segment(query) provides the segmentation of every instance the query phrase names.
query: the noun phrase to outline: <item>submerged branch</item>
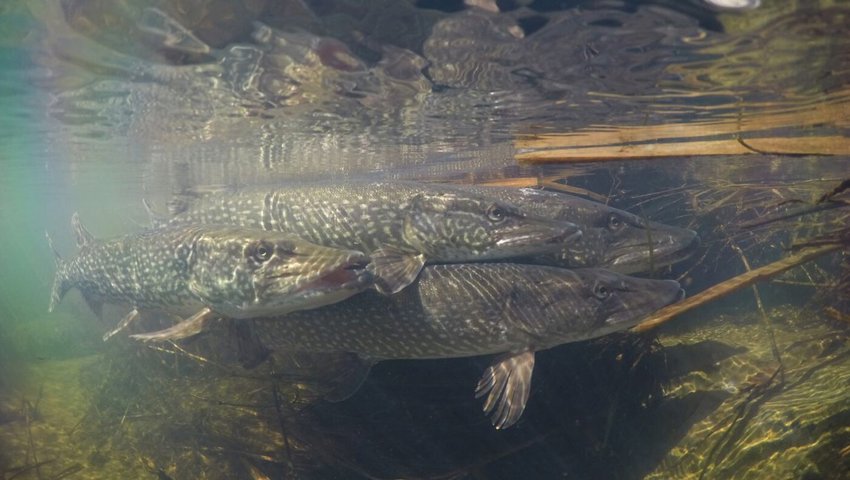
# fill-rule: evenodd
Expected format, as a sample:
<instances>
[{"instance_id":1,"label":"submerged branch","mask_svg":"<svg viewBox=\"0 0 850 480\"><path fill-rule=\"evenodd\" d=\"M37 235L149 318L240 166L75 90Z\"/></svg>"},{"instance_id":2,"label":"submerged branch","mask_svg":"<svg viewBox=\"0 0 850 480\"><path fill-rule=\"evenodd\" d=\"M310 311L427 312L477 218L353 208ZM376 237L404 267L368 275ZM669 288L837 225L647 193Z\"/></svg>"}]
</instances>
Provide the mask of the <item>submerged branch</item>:
<instances>
[{"instance_id":1,"label":"submerged branch","mask_svg":"<svg viewBox=\"0 0 850 480\"><path fill-rule=\"evenodd\" d=\"M713 286L700 293L675 304L671 305L660 310L639 324L632 328L632 332L645 332L666 322L680 314L746 287L780 274L794 267L846 247L840 244L830 244L805 248L794 254L775 262L744 273Z\"/></svg>"}]
</instances>

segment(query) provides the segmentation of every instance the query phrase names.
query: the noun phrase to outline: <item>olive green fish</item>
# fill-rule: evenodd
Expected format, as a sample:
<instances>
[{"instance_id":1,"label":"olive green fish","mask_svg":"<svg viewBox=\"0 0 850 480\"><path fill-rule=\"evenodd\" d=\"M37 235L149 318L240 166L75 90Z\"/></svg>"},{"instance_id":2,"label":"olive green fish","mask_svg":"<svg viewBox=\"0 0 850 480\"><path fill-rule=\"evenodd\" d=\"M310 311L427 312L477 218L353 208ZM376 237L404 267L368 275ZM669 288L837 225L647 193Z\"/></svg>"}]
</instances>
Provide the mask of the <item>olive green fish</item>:
<instances>
[{"instance_id":1,"label":"olive green fish","mask_svg":"<svg viewBox=\"0 0 850 480\"><path fill-rule=\"evenodd\" d=\"M580 237L580 229L568 222L535 216L509 203L440 185L398 181L394 182L353 182L279 185L274 187L259 187L241 190L225 189L193 197L186 195L172 205L173 217L166 221L170 225L205 223L235 225L272 231L288 232L320 245L363 251L372 257L377 289L385 293L396 293L413 281L425 263L450 263L501 259L552 252Z\"/></svg>"},{"instance_id":2,"label":"olive green fish","mask_svg":"<svg viewBox=\"0 0 850 480\"><path fill-rule=\"evenodd\" d=\"M538 189L479 186L475 185L464 186L458 185L457 190L495 198L515 205L531 214L557 221L566 221L576 224L582 231L582 236L566 244L559 251L534 257L533 262L572 268L594 267L607 269L627 274L646 272L682 261L692 255L700 243L696 232L647 220L620 209L572 195Z\"/></svg>"},{"instance_id":3,"label":"olive green fish","mask_svg":"<svg viewBox=\"0 0 850 480\"><path fill-rule=\"evenodd\" d=\"M360 252L319 246L284 233L208 225L167 227L104 241L95 240L75 214L71 219L80 252L66 263L55 250L57 267L49 309L53 310L68 290L77 287L94 312L100 315L103 303L129 304L132 310L105 339L125 327L145 310L157 310L191 317L171 328L158 332L132 336L142 340L171 340L188 337L201 331L205 320L216 317L244 318L265 315L279 315L302 309L316 307L345 299L371 285L372 275L367 269L370 259Z\"/></svg>"},{"instance_id":4,"label":"olive green fish","mask_svg":"<svg viewBox=\"0 0 850 480\"><path fill-rule=\"evenodd\" d=\"M369 290L339 304L293 313L284 322L273 319L254 319L250 322L259 341L271 351L348 352L359 355L365 361L360 376L354 376L333 397L341 399L355 391L373 363L390 359L430 359L499 354L481 378L477 388L477 396L486 396L484 408L497 428L508 428L520 418L529 396L535 352L570 342L591 339L633 326L644 316L681 298L685 294L675 280L640 279L598 269L569 270L548 266L482 263L426 266L414 284L397 295L385 297Z\"/></svg>"}]
</instances>

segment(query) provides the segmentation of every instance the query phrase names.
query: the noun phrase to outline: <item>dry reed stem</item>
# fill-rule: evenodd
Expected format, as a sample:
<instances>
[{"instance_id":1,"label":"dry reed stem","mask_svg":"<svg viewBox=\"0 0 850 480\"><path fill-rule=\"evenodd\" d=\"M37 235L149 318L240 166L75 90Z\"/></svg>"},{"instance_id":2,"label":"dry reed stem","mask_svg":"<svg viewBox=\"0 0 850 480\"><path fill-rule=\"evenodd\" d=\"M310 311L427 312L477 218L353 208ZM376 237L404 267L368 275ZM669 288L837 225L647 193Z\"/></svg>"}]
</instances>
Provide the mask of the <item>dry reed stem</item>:
<instances>
[{"instance_id":1,"label":"dry reed stem","mask_svg":"<svg viewBox=\"0 0 850 480\"><path fill-rule=\"evenodd\" d=\"M850 126L850 109L846 100L817 106L808 110L783 112L766 112L738 118L708 122L701 122L632 126L593 125L574 133L560 133L523 135L514 143L517 148L561 147L566 143L575 147L623 143L665 140L684 138L694 138L757 132L783 128L799 128L828 125L841 128Z\"/></svg>"},{"instance_id":2,"label":"dry reed stem","mask_svg":"<svg viewBox=\"0 0 850 480\"><path fill-rule=\"evenodd\" d=\"M532 164L582 162L601 162L645 159L678 156L710 156L760 154L805 155L850 155L850 138L839 136L812 136L810 137L782 137L752 138L744 141L736 137L722 140L689 140L680 142L601 145L583 147L566 143L559 147L549 147L539 146L534 150L516 154L515 158L519 163Z\"/></svg>"},{"instance_id":3,"label":"dry reed stem","mask_svg":"<svg viewBox=\"0 0 850 480\"><path fill-rule=\"evenodd\" d=\"M817 133L826 129L843 129L850 126L850 90L843 90L814 104L793 106L783 105L771 105L760 111L740 111L735 118L728 117L710 121L631 126L592 125L576 132L522 135L515 140L514 147L521 152L515 156L520 163L547 163L636 159L670 156L735 155L754 154L845 155L850 153L850 137L839 135ZM792 129L790 135L777 135L778 129Z\"/></svg>"}]
</instances>

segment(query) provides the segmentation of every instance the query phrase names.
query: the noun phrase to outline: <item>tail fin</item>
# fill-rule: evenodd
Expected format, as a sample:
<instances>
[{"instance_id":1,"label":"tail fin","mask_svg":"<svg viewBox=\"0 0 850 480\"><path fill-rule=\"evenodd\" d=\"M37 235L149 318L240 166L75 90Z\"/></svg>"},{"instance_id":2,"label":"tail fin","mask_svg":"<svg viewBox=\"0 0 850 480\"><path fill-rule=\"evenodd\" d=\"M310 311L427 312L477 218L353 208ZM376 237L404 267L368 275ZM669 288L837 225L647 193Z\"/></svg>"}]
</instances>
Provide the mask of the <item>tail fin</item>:
<instances>
[{"instance_id":1,"label":"tail fin","mask_svg":"<svg viewBox=\"0 0 850 480\"><path fill-rule=\"evenodd\" d=\"M52 312L57 304L58 304L70 288L67 279L64 262L61 256L56 249L49 234L45 232L48 244L55 256L56 272L53 283L48 311Z\"/></svg>"}]
</instances>

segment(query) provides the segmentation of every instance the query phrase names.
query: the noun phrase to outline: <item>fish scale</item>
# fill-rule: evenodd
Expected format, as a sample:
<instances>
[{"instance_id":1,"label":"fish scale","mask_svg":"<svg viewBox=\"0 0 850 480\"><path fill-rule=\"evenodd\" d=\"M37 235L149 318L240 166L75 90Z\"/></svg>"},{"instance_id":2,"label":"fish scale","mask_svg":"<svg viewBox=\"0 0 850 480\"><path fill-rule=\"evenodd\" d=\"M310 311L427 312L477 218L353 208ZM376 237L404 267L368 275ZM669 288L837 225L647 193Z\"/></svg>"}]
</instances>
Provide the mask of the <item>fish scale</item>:
<instances>
[{"instance_id":1,"label":"fish scale","mask_svg":"<svg viewBox=\"0 0 850 480\"><path fill-rule=\"evenodd\" d=\"M519 418L525 405L534 359L534 352L565 343L589 339L628 328L653 311L681 298L683 294L678 283L671 280L639 279L599 269L570 270L547 266L481 263L426 266L412 286L391 297L367 291L345 302L307 311L294 312L283 319L251 319L256 336L265 347L275 351L346 352L361 356L364 364L360 376L354 376L334 397L341 398L354 392L374 362L392 359L428 359L500 354L482 379L479 390L488 396L487 412L495 411L493 422L499 429L509 426ZM513 395L524 390L524 396Z\"/></svg>"},{"instance_id":2,"label":"fish scale","mask_svg":"<svg viewBox=\"0 0 850 480\"><path fill-rule=\"evenodd\" d=\"M372 257L377 289L385 294L398 292L413 281L425 263L479 261L550 252L580 236L579 228L568 222L531 215L511 204L476 194L463 193L442 185L398 181L370 183L362 182L298 184L257 187L241 190L229 189L197 195L186 195L171 203L173 216L164 222L169 225L205 224L214 223L287 232L321 245L363 251Z\"/></svg>"},{"instance_id":3,"label":"fish scale","mask_svg":"<svg viewBox=\"0 0 850 480\"><path fill-rule=\"evenodd\" d=\"M187 271L180 257L173 255L173 260L167 259L173 248L192 243L199 233L195 228L162 230L156 237L149 235L128 237L119 242L99 242L88 245L85 253L76 257L67 265L66 276L69 283L81 282L84 291L90 295L109 299L116 303L131 303L140 308L160 307L164 304L181 305L196 309L201 305L186 288Z\"/></svg>"},{"instance_id":4,"label":"fish scale","mask_svg":"<svg viewBox=\"0 0 850 480\"><path fill-rule=\"evenodd\" d=\"M370 286L374 277L367 270L369 259L362 252L319 246L289 234L228 226L202 225L166 227L103 241L95 240L81 224L76 214L71 221L78 240L79 253L66 263L57 254L57 272L51 297L51 311L69 289L78 288L94 312L99 314L103 303L129 304L132 310L106 338L125 327L144 310L159 310L178 315L193 316L164 331L133 336L143 340L173 340L199 333L208 319L222 316L236 318L281 314L342 300Z\"/></svg>"}]
</instances>

